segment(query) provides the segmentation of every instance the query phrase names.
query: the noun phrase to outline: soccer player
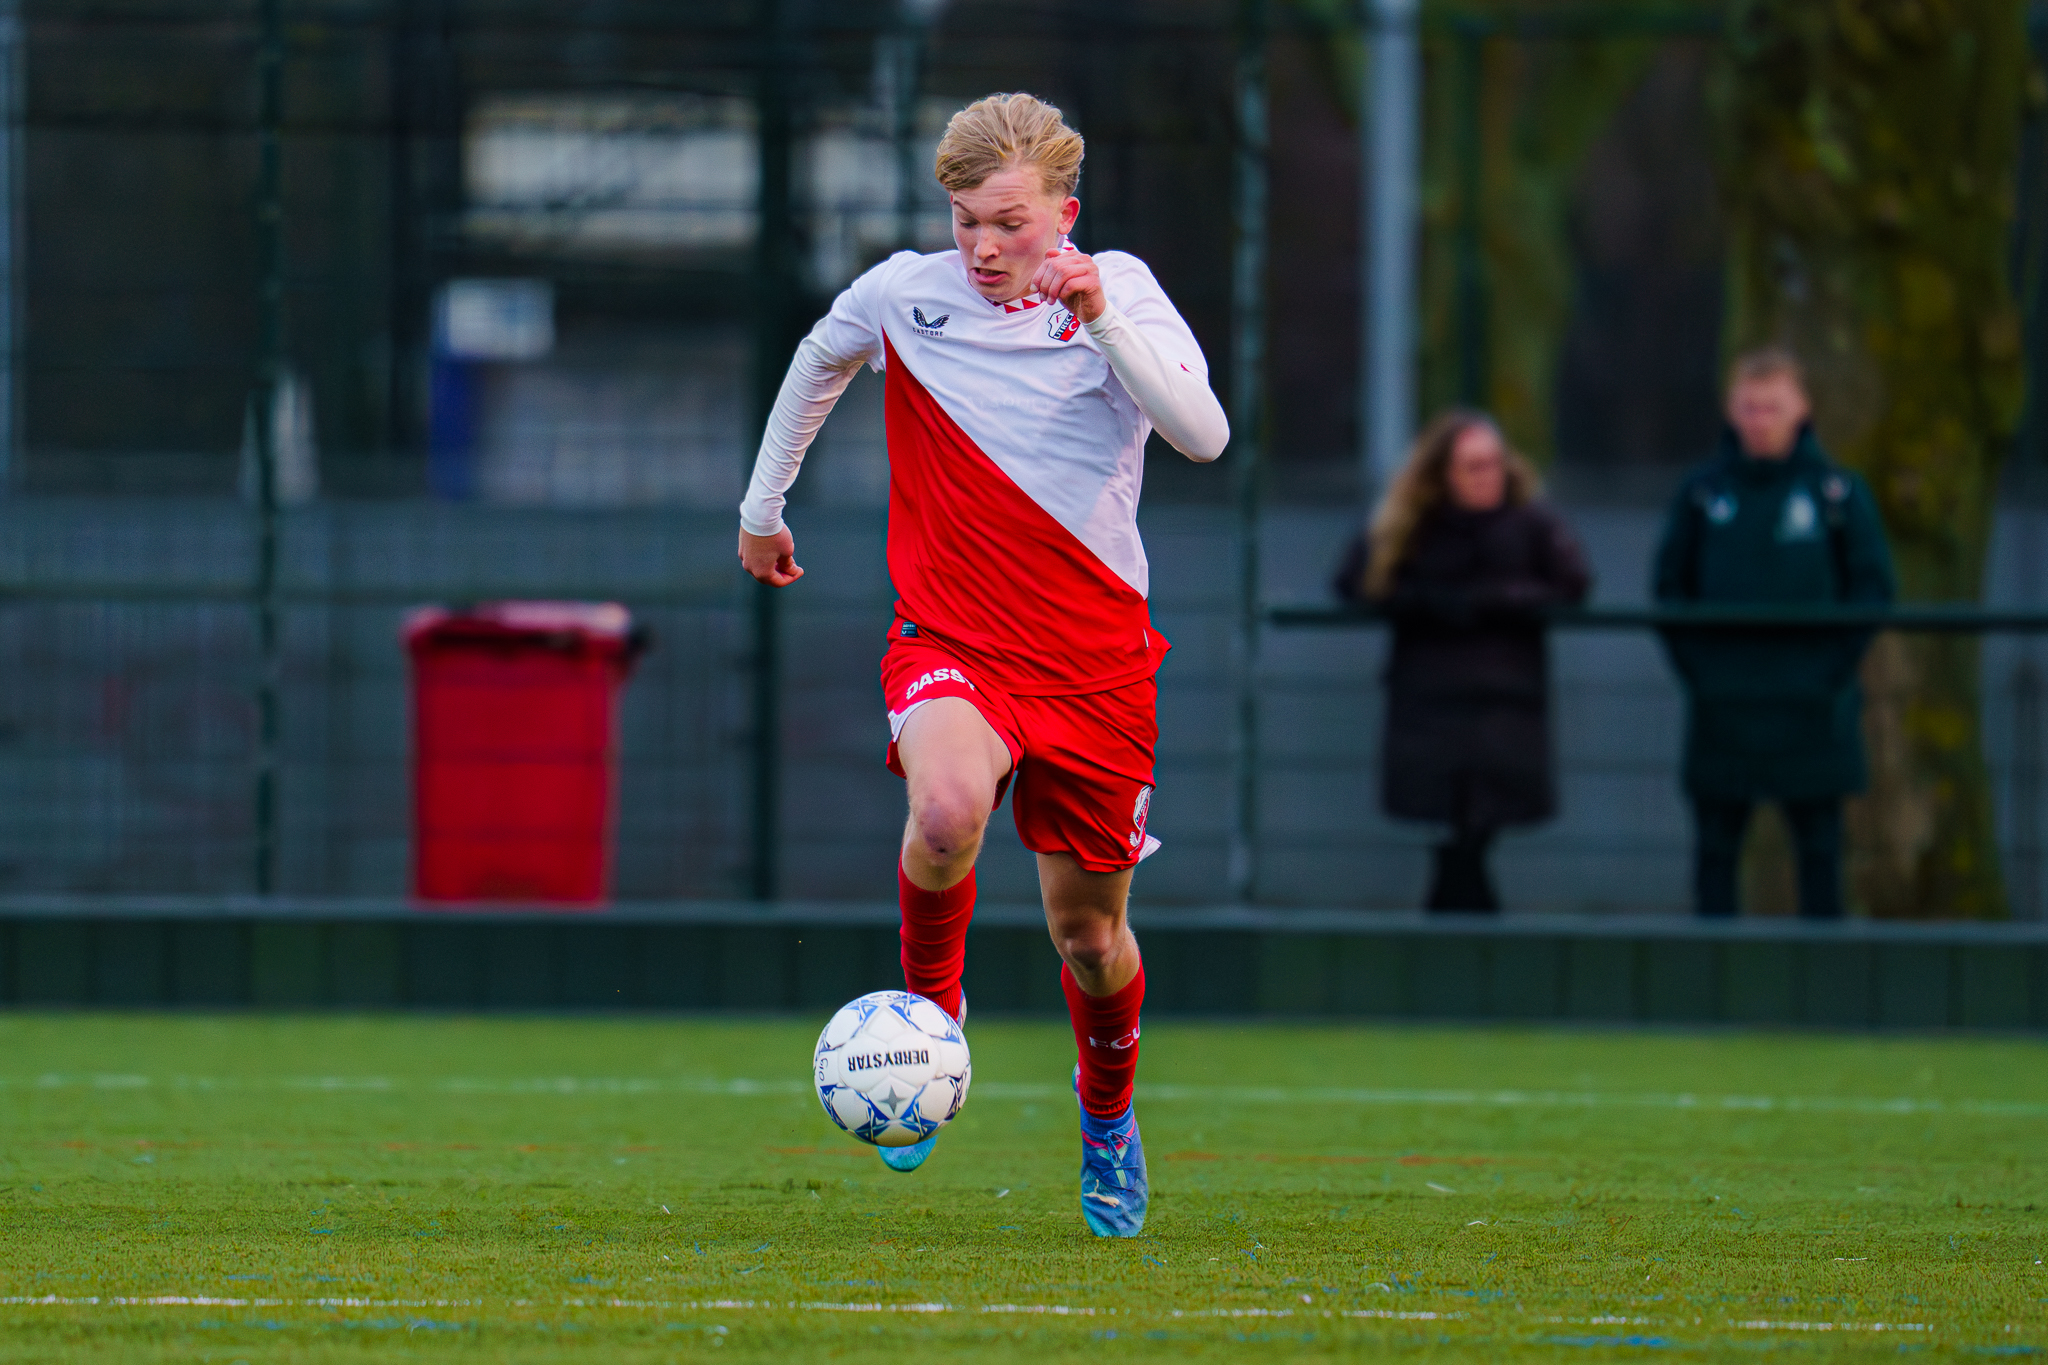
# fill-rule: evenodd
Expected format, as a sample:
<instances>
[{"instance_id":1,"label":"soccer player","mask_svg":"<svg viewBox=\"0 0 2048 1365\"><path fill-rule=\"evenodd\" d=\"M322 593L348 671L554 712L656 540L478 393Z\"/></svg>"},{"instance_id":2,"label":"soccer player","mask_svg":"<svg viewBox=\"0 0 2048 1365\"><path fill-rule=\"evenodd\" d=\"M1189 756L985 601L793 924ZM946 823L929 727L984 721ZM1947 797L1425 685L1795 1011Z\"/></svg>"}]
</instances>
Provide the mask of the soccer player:
<instances>
[{"instance_id":1,"label":"soccer player","mask_svg":"<svg viewBox=\"0 0 2048 1365\"><path fill-rule=\"evenodd\" d=\"M860 364L883 373L890 474L887 557L898 599L880 669L891 735L886 765L908 781L909 815L900 857L901 957L907 987L964 1020L961 975L975 896L974 866L989 816L1008 787L1020 840L1036 854L1042 898L1077 1042L1084 1219L1098 1236L1137 1236L1149 1191L1132 1100L1145 974L1125 913L1133 868L1159 845L1145 831L1153 790L1157 667L1169 645L1148 620L1148 565L1135 523L1146 437L1155 429L1182 454L1205 463L1222 454L1229 430L1196 340L1143 263L1125 253L1084 254L1070 243L1084 143L1053 107L1025 93L985 97L953 116L938 146L935 175L950 194L956 251L896 254L855 280L798 348L768 421L741 516L740 561L757 580L780 588L802 577L782 511L805 450ZM880 1153L895 1170L914 1170L931 1150L931 1141Z\"/></svg>"}]
</instances>

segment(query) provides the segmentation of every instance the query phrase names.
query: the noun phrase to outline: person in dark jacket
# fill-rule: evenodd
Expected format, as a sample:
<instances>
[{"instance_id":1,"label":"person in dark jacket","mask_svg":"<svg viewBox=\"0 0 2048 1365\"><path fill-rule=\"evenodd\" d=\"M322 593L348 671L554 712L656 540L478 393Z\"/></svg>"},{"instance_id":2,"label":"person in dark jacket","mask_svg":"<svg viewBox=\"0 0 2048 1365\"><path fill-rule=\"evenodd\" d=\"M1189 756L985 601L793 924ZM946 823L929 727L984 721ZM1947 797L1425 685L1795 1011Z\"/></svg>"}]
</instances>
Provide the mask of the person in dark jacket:
<instances>
[{"instance_id":1,"label":"person in dark jacket","mask_svg":"<svg viewBox=\"0 0 2048 1365\"><path fill-rule=\"evenodd\" d=\"M1342 598L1380 604L1393 620L1381 772L1383 807L1393 816L1449 826L1449 838L1437 848L1427 905L1430 910L1496 911L1500 904L1487 867L1488 850L1502 827L1548 820L1557 807L1550 727L1545 609L1584 600L1590 582L1582 551L1561 519L1538 499L1539 483L1533 468L1506 445L1494 421L1482 413L1452 410L1431 421L1343 562L1334 585Z\"/></svg>"},{"instance_id":2,"label":"person in dark jacket","mask_svg":"<svg viewBox=\"0 0 2048 1365\"><path fill-rule=\"evenodd\" d=\"M1666 630L1664 645L1689 699L1682 779L1696 822L1695 899L1701 916L1735 915L1738 859L1752 811L1760 800L1779 803L1796 844L1800 914L1818 919L1841 916L1842 798L1866 784L1857 670L1872 633L1866 629ZM1725 428L1717 456L1686 478L1672 504L1655 561L1654 592L1659 603L1781 604L1798 603L1890 604L1895 592L1893 570L1882 522L1869 488L1858 475L1831 462L1814 436L1801 368L1789 351L1769 347L1738 358L1731 370Z\"/></svg>"}]
</instances>

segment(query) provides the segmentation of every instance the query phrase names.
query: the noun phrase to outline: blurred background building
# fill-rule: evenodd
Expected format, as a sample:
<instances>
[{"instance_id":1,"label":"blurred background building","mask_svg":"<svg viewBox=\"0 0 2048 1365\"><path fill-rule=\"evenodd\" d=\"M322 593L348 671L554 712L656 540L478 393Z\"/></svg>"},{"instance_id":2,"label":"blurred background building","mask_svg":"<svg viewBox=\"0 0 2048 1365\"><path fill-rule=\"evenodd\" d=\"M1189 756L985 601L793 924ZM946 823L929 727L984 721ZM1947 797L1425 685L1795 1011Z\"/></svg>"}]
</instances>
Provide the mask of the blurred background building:
<instances>
[{"instance_id":1,"label":"blurred background building","mask_svg":"<svg viewBox=\"0 0 2048 1365\"><path fill-rule=\"evenodd\" d=\"M1188 0L537 2L533 0L8 0L0 5L6 213L0 216L0 892L246 892L395 897L406 886L406 718L397 622L408 603L517 596L618 598L653 628L655 647L627 692L621 896L886 898L901 815L873 678L889 597L880 554L887 473L877 379L855 381L808 464L792 515L810 577L770 608L732 566L733 520L761 414L794 341L849 279L893 249L947 247L947 210L928 168L945 117L990 90L1029 89L1062 106L1089 141L1078 243L1143 256L1201 337L1220 394L1236 395L1244 326L1264 343L1256 522L1265 602L1321 600L1337 550L1362 514L1361 29L1349 6ZM1709 99L1723 10L1716 5L1589 11L1549 28L1425 8L1419 403L1475 398L1497 406L1589 543L1601 602L1641 602L1662 500L1715 438L1728 250ZM1674 912L1686 905L1687 832L1676 781L1679 694L1647 636L1579 635L1557 641L1565 817L1503 850L1502 879L1515 908ZM1426 833L1384 822L1375 804L1378 634L1264 631L1259 656L1255 895L1269 904L1405 906L1420 883ZM1137 880L1141 901L1197 904L1227 896L1233 811L1232 651L1242 485L1153 444L1145 503L1158 620L1177 646L1163 676L1159 857ZM2031 643L1988 643L1981 702L2014 914L2043 915L2041 664ZM2033 422L2008 460L1986 597L2037 606L2048 593L2043 431ZM2016 242L2037 367L2048 157L2035 117L2020 167ZM1248 91L1266 112L1259 309L1234 292ZM1033 895L1030 862L999 813L982 886L1011 900ZM250 603L267 524L274 524L278 681L265 683L262 611ZM1521 256L1537 217L1564 232L1561 270ZM266 523L255 460L272 459L275 523ZM278 54L276 103L263 98L265 52Z\"/></svg>"}]
</instances>

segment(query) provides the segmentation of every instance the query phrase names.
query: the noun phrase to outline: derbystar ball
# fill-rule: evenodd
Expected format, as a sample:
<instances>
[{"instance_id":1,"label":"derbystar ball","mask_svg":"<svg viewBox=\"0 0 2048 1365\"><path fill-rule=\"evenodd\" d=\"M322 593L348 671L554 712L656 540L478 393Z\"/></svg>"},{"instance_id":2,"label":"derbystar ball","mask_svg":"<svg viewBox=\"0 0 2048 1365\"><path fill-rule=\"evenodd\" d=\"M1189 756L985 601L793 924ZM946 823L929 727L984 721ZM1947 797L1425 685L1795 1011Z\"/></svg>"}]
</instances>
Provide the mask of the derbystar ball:
<instances>
[{"instance_id":1,"label":"derbystar ball","mask_svg":"<svg viewBox=\"0 0 2048 1365\"><path fill-rule=\"evenodd\" d=\"M838 1010L820 1035L814 1055L814 1080L824 1110L839 1127L867 1143L893 1147L907 1146L928 1137L960 1112L972 1076L969 1049L957 1024L940 1007L922 996L902 991L878 991L860 997Z\"/></svg>"}]
</instances>

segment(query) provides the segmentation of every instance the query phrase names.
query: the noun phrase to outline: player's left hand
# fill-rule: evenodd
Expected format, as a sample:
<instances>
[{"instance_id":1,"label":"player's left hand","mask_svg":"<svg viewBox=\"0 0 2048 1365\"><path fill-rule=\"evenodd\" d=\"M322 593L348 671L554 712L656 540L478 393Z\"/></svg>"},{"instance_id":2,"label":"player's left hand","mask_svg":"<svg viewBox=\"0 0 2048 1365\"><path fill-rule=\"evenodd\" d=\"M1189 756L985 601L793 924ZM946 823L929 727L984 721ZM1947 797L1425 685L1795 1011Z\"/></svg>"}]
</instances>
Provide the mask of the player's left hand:
<instances>
[{"instance_id":1,"label":"player's left hand","mask_svg":"<svg viewBox=\"0 0 2048 1365\"><path fill-rule=\"evenodd\" d=\"M1051 249L1031 281L1031 289L1048 301L1058 300L1084 322L1092 322L1100 318L1109 305L1093 258L1084 253Z\"/></svg>"}]
</instances>

